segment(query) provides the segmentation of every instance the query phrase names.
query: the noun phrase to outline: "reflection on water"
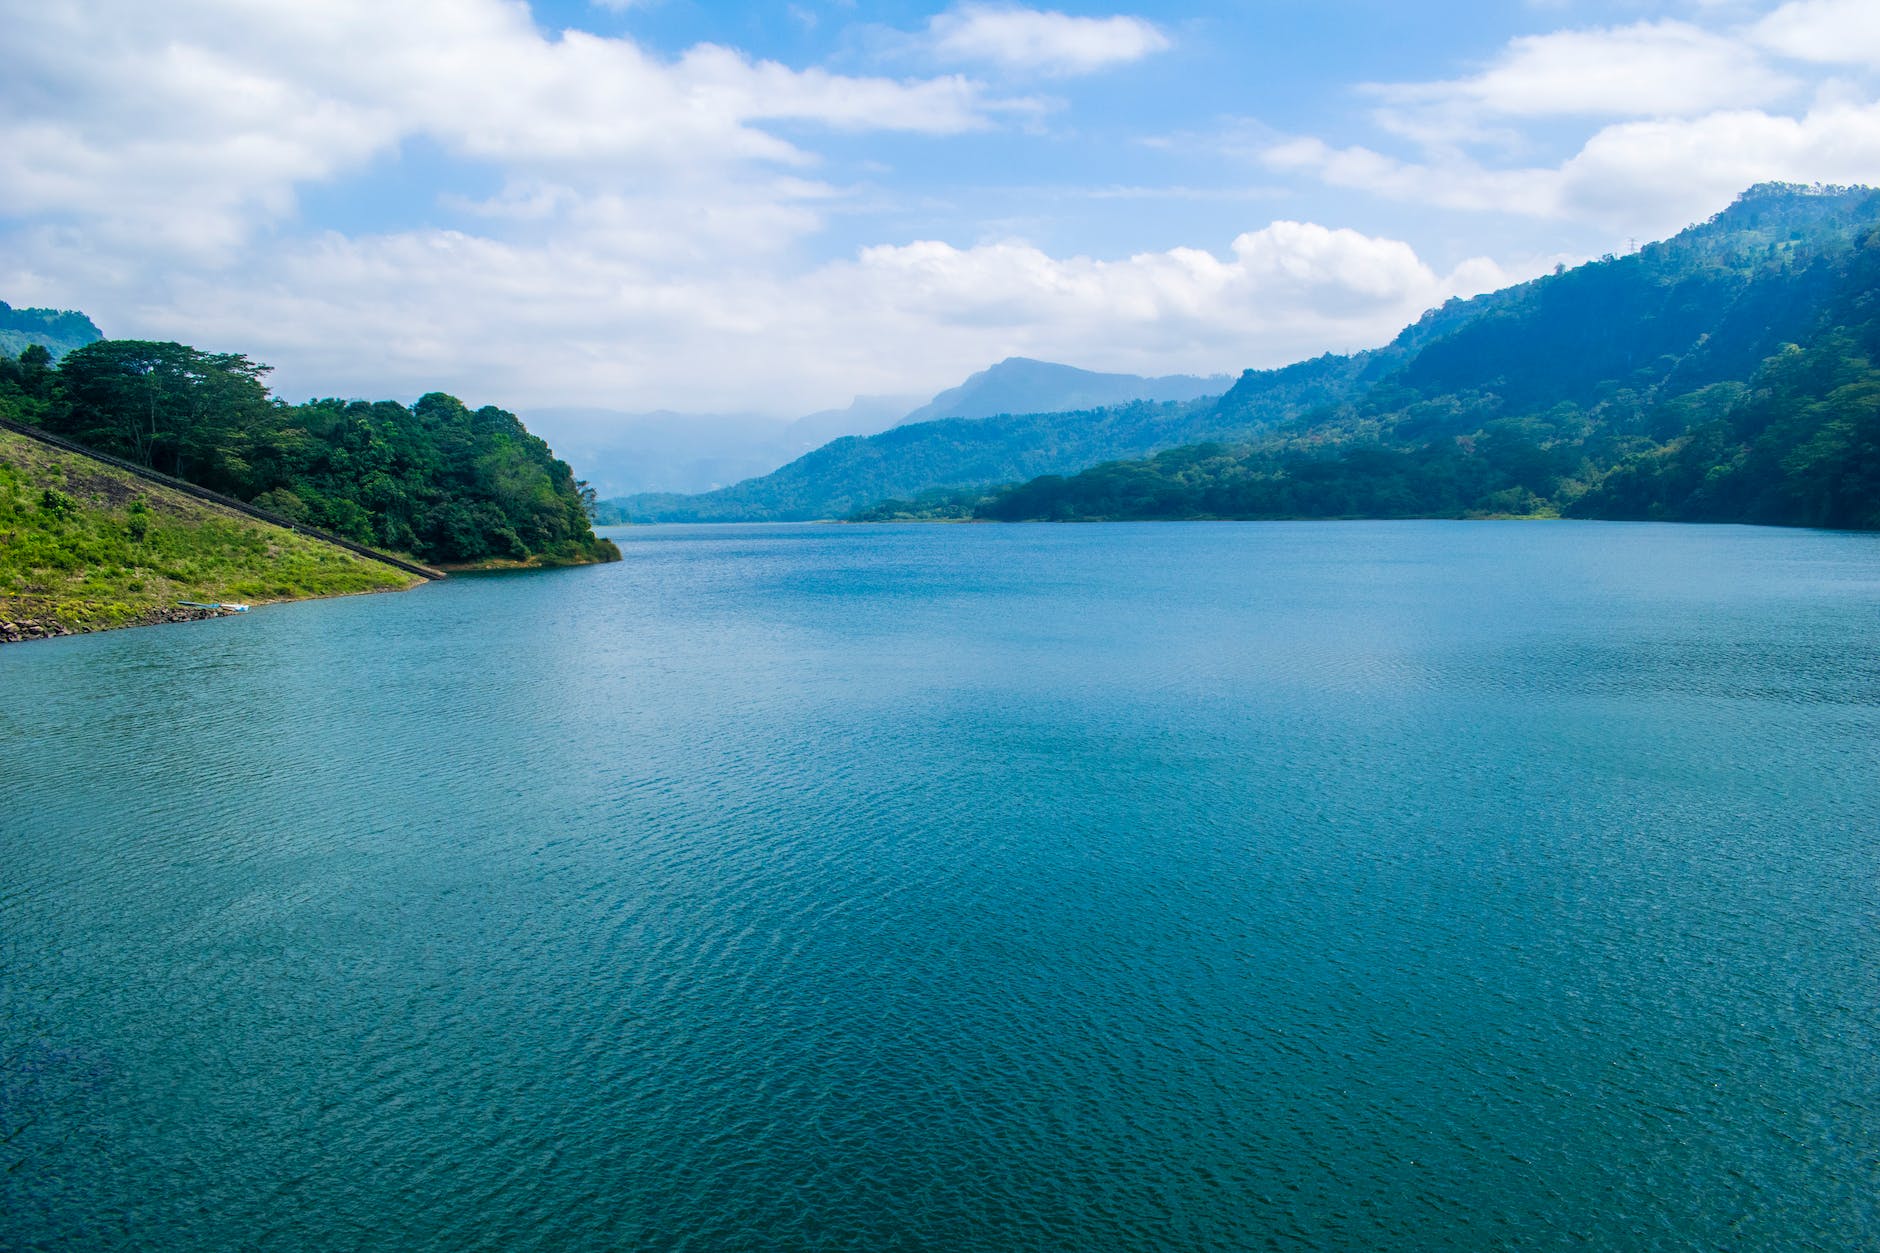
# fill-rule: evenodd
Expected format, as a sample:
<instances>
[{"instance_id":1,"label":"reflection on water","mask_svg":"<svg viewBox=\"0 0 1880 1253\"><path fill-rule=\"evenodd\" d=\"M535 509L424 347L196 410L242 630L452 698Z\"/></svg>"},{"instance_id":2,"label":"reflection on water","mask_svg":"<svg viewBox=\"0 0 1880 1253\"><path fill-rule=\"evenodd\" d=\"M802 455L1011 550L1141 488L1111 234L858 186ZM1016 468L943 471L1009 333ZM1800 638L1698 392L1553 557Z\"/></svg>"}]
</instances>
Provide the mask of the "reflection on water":
<instances>
[{"instance_id":1,"label":"reflection on water","mask_svg":"<svg viewBox=\"0 0 1880 1253\"><path fill-rule=\"evenodd\" d=\"M241 618L0 648L0 1246L26 1248L1056 1248L1437 1247L1844 1248L1874 1241L1880 1026L1880 538L1736 528L1412 523L1054 527L671 527L618 530L626 562L257 611Z\"/></svg>"}]
</instances>

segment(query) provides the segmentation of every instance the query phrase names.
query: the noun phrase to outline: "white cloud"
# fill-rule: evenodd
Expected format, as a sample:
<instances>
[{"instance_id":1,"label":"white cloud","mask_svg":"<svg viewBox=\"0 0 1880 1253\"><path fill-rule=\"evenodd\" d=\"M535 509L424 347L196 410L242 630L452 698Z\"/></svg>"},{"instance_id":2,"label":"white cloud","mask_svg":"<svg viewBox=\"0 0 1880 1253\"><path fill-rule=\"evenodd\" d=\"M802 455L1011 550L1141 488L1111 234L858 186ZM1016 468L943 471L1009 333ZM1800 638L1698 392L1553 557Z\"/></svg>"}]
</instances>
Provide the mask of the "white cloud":
<instances>
[{"instance_id":1,"label":"white cloud","mask_svg":"<svg viewBox=\"0 0 1880 1253\"><path fill-rule=\"evenodd\" d=\"M276 382L283 395L414 393L441 385L515 408L568 403L790 414L842 402L856 392L937 390L1005 355L1030 355L1112 370L1224 372L1382 342L1429 306L1518 278L1481 259L1440 275L1404 243L1306 223L1279 222L1236 238L1225 255L1185 248L1118 258L1056 257L1020 241L961 248L934 241L865 248L852 258L792 274L770 266L651 270L598 210L594 221L519 243L452 231L416 231L355 239L333 234L256 255L243 271L204 271L173 277L156 306L122 310L112 333L174 336L212 348L238 348L277 366ZM112 290L119 278L50 236L33 251L60 271L67 288ZM30 297L31 275L0 272L0 281Z\"/></svg>"},{"instance_id":2,"label":"white cloud","mask_svg":"<svg viewBox=\"0 0 1880 1253\"><path fill-rule=\"evenodd\" d=\"M15 51L0 104L0 289L12 300L86 307L115 335L174 337L271 362L282 394L407 394L439 386L512 407L561 403L791 413L843 402L853 393L935 390L1004 355L1025 354L1120 370L1217 372L1382 341L1429 305L1503 281L1487 261L1439 275L1402 242L1288 221L1242 235L1222 254L1186 247L1117 258L1055 256L1026 242L885 244L817 265L799 255L844 192L819 177L803 126L948 135L995 124L1005 110L1029 108L958 75L902 80L793 69L709 44L663 59L627 39L538 31L526 7L503 0L334 1L296 8L217 0L71 5L0 1ZM353 235L298 228L295 197L307 186L362 171L420 142L489 173L493 191L445 197L422 212L462 224ZM1027 10L958 9L936 28L979 54L1050 71L1091 68L1166 47L1162 34L1135 18L1078 19ZM787 140L767 125L794 122Z\"/></svg>"},{"instance_id":3,"label":"white cloud","mask_svg":"<svg viewBox=\"0 0 1880 1253\"><path fill-rule=\"evenodd\" d=\"M1834 64L1880 67L1880 8L1868 0L1797 0L1775 10L1752 28L1752 36L1758 43L1778 53L1801 60Z\"/></svg>"},{"instance_id":4,"label":"white cloud","mask_svg":"<svg viewBox=\"0 0 1880 1253\"><path fill-rule=\"evenodd\" d=\"M928 29L934 50L943 58L965 62L990 63L1021 70L1058 74L1086 73L1137 60L1170 47L1170 40L1153 23L1130 15L1093 18L1013 6L964 4L932 18Z\"/></svg>"},{"instance_id":5,"label":"white cloud","mask_svg":"<svg viewBox=\"0 0 1880 1253\"><path fill-rule=\"evenodd\" d=\"M1680 117L1774 102L1796 91L1798 82L1771 69L1756 50L1742 42L1684 22L1662 21L1620 27L1564 31L1512 40L1489 66L1473 76L1440 82L1372 85L1368 90L1387 103L1379 120L1393 132L1432 142L1494 137L1489 124L1510 119Z\"/></svg>"},{"instance_id":6,"label":"white cloud","mask_svg":"<svg viewBox=\"0 0 1880 1253\"><path fill-rule=\"evenodd\" d=\"M237 245L253 227L288 215L298 187L356 169L412 140L428 140L454 155L595 185L634 185L672 177L733 176L749 166L812 165L811 155L764 128L771 121L808 122L834 129L953 134L987 125L1001 104L958 75L907 82L794 69L705 44L669 63L627 40L571 31L550 37L535 29L526 6L497 0L326 0L314 6L251 5L232 0L104 0L84 6L11 1L0 6L9 41L9 73L0 80L0 215L90 217L106 234L154 236L176 249L209 250Z\"/></svg>"},{"instance_id":7,"label":"white cloud","mask_svg":"<svg viewBox=\"0 0 1880 1253\"><path fill-rule=\"evenodd\" d=\"M1669 20L1558 32L1512 39L1480 73L1445 81L1368 86L1364 91L1384 103L1375 118L1387 135L1409 140L1413 155L1390 152L1387 145L1333 144L1311 135L1268 142L1258 159L1271 170L1314 175L1328 185L1430 206L1591 226L1617 237L1660 237L1715 211L1756 181L1880 183L1880 104L1859 77L1828 78L1806 63L1880 66L1880 7L1867 0L1794 0L1755 20L1729 25L1736 4L1701 4L1721 26ZM1559 148L1562 133L1580 119L1592 125L1574 147Z\"/></svg>"},{"instance_id":8,"label":"white cloud","mask_svg":"<svg viewBox=\"0 0 1880 1253\"><path fill-rule=\"evenodd\" d=\"M1293 140L1270 148L1264 158L1275 169L1313 172L1332 185L1443 207L1597 223L1618 234L1650 238L1670 233L1723 207L1738 192L1761 181L1880 183L1880 104L1829 100L1796 118L1752 110L1718 112L1695 118L1624 122L1599 129L1574 155L1558 165L1497 170L1455 153L1426 161L1405 161L1362 147L1334 148L1316 139Z\"/></svg>"}]
</instances>

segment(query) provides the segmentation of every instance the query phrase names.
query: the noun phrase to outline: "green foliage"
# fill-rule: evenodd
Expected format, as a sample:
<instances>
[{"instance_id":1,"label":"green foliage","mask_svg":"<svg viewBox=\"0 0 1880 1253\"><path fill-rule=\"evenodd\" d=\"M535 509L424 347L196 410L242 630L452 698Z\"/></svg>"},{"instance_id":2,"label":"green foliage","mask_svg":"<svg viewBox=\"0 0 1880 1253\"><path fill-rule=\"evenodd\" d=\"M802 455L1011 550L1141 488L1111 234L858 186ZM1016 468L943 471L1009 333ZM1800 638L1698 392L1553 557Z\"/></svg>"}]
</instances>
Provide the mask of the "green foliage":
<instances>
[{"instance_id":1,"label":"green foliage","mask_svg":"<svg viewBox=\"0 0 1880 1253\"><path fill-rule=\"evenodd\" d=\"M960 521L974 519L977 510L992 499L991 493L976 490L954 491L935 489L921 494L912 499L889 499L850 514L844 521L859 522Z\"/></svg>"},{"instance_id":2,"label":"green foliage","mask_svg":"<svg viewBox=\"0 0 1880 1253\"><path fill-rule=\"evenodd\" d=\"M793 521L840 517L887 497L912 497L924 492L981 489L1030 475L1085 466L1110 457L1135 455L1187 442L1215 431L1212 400L1162 403L1136 402L1118 407L1073 413L1009 415L978 419L953 418L903 425L873 436L840 438L761 478L697 496L649 494L608 502L607 518L642 521ZM1235 431L1247 430L1247 422L1238 415L1228 420Z\"/></svg>"},{"instance_id":3,"label":"green foliage","mask_svg":"<svg viewBox=\"0 0 1880 1253\"><path fill-rule=\"evenodd\" d=\"M56 488L48 487L42 491L39 501L40 510L56 519L63 520L71 517L77 511L77 503L70 495Z\"/></svg>"},{"instance_id":4,"label":"green foliage","mask_svg":"<svg viewBox=\"0 0 1880 1253\"><path fill-rule=\"evenodd\" d=\"M0 356L17 357L24 351L39 350L47 363L75 348L102 338L101 332L85 315L76 312L38 308L16 309L0 300Z\"/></svg>"},{"instance_id":5,"label":"green foliage","mask_svg":"<svg viewBox=\"0 0 1880 1253\"><path fill-rule=\"evenodd\" d=\"M85 444L371 546L411 553L431 563L556 563L614 559L618 550L593 534L588 505L568 466L511 414L493 407L472 410L444 393L430 393L409 408L397 403L325 400L290 406L271 398L262 380L268 369L238 354L211 354L177 343L105 340L73 350L56 368L22 357L0 362L0 411Z\"/></svg>"},{"instance_id":6,"label":"green foliage","mask_svg":"<svg viewBox=\"0 0 1880 1253\"><path fill-rule=\"evenodd\" d=\"M1880 528L1880 245L1880 192L1775 187L1755 188L1717 218L1629 257L1608 259L1430 313L1384 351L1305 364L1353 386L1290 393L1295 413L1246 439L1184 448L1008 488L977 508L989 519L1569 516ZM1224 408L1258 399L1237 388L1220 402Z\"/></svg>"},{"instance_id":7,"label":"green foliage","mask_svg":"<svg viewBox=\"0 0 1880 1253\"><path fill-rule=\"evenodd\" d=\"M0 621L83 630L154 620L181 600L254 602L408 587L417 578L379 563L135 479L127 473L76 454L62 453L10 431L0 433Z\"/></svg>"}]
</instances>

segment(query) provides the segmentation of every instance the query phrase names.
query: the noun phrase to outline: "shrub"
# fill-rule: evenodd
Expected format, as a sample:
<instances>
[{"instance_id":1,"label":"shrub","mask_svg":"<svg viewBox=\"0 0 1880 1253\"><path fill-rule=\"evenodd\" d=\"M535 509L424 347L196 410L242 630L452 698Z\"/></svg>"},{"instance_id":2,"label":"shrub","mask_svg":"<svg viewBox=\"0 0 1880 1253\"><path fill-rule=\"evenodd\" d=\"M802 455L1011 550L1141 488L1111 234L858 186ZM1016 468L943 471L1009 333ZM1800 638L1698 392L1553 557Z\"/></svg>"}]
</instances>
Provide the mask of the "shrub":
<instances>
[{"instance_id":1,"label":"shrub","mask_svg":"<svg viewBox=\"0 0 1880 1253\"><path fill-rule=\"evenodd\" d=\"M39 507L56 518L65 519L72 517L77 512L77 501L62 490L48 487L42 492L39 503Z\"/></svg>"}]
</instances>

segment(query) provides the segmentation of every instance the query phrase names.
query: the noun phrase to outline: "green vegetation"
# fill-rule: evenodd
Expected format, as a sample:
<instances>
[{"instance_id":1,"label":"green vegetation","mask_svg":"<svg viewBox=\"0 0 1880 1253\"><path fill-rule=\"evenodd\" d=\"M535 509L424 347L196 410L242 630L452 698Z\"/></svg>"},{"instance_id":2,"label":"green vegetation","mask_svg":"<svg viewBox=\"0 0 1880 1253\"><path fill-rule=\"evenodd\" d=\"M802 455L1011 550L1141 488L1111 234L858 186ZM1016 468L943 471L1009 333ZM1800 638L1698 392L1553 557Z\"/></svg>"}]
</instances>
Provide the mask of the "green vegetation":
<instances>
[{"instance_id":1,"label":"green vegetation","mask_svg":"<svg viewBox=\"0 0 1880 1253\"><path fill-rule=\"evenodd\" d=\"M0 640L139 624L173 619L178 601L251 603L405 588L421 581L416 576L162 487L82 455L63 452L20 434L0 429Z\"/></svg>"},{"instance_id":2,"label":"green vegetation","mask_svg":"<svg viewBox=\"0 0 1880 1253\"><path fill-rule=\"evenodd\" d=\"M1753 188L1717 218L1625 258L1610 258L1431 313L1384 350L1311 363L1321 387L1317 400L1295 387L1289 416L1273 421L1274 375L1249 374L1218 404L1218 426L1245 415L1252 433L1097 466L1070 477L1045 476L1003 491L974 509L987 520L1065 519L1562 516L1880 528L1880 224L1880 194L1873 189Z\"/></svg>"},{"instance_id":3,"label":"green vegetation","mask_svg":"<svg viewBox=\"0 0 1880 1253\"><path fill-rule=\"evenodd\" d=\"M71 350L103 338L99 329L83 313L39 308L16 309L0 300L0 356L16 357L31 345L47 349L48 359L55 360Z\"/></svg>"},{"instance_id":4,"label":"green vegetation","mask_svg":"<svg viewBox=\"0 0 1880 1253\"><path fill-rule=\"evenodd\" d=\"M609 502L600 516L606 521L798 521L839 517L887 497L907 497L930 491L987 488L1032 475L1081 467L1109 457L1134 455L1188 442L1213 430L1204 420L1213 412L1213 401L1139 402L1114 408L1069 413L1006 415L980 419L955 418L903 425L870 437L847 437L833 441L766 476L700 495L642 495Z\"/></svg>"},{"instance_id":5,"label":"green vegetation","mask_svg":"<svg viewBox=\"0 0 1880 1253\"><path fill-rule=\"evenodd\" d=\"M454 397L432 392L410 407L394 402L320 400L292 406L271 398L262 380L268 369L237 354L213 354L175 343L108 339L73 349L56 366L43 348L29 347L15 357L0 358L0 416L35 424L99 451L146 466L367 545L409 554L431 564L571 564L619 558L615 546L594 536L590 520L591 496L542 440L528 433L514 415L491 406L472 411Z\"/></svg>"},{"instance_id":6,"label":"green vegetation","mask_svg":"<svg viewBox=\"0 0 1880 1253\"><path fill-rule=\"evenodd\" d=\"M996 493L979 490L949 491L937 488L910 499L889 499L850 514L844 521L857 522L960 521L974 520L978 510L993 500Z\"/></svg>"}]
</instances>

